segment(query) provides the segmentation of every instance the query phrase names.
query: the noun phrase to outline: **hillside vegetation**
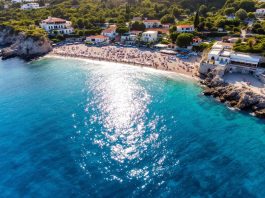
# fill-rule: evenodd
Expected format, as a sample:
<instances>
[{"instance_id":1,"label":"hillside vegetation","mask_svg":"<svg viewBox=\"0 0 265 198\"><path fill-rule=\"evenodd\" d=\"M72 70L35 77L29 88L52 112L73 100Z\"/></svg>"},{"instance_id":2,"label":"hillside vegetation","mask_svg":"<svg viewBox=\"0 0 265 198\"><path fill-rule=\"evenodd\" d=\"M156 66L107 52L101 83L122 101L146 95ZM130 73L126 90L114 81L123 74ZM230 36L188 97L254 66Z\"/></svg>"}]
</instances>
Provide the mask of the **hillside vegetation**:
<instances>
[{"instance_id":1,"label":"hillside vegetation","mask_svg":"<svg viewBox=\"0 0 265 198\"><path fill-rule=\"evenodd\" d=\"M49 2L50 6L43 8L27 11L19 9L20 4L12 4L8 10L3 9L3 4L0 3L0 24L12 27L16 31L24 31L27 35L38 36L46 36L46 33L38 27L40 21L50 16L63 18L71 21L75 30L74 36L80 36L98 34L102 31L102 24L106 22L117 24L119 33L127 31L125 23L130 22L135 17L139 17L151 19L158 19L163 23L170 23L173 25L170 30L171 34L169 38L174 44L177 40L178 34L176 33L174 24L194 24L197 31L195 34L206 32L211 32L211 36L218 36L227 35L239 37L242 28L248 30L256 34L265 35L265 23L255 19L254 11L258 8L265 8L265 3L260 3L254 0L125 0L55 0L48 1L42 0L38 0L41 5ZM253 38L256 42L241 42L237 44L235 49L239 51L246 51L265 52L265 46L263 36ZM131 27L137 30L144 30L144 26L140 23L135 23ZM253 26L249 28L247 20L254 20ZM252 46L247 47L245 43L253 43L253 49ZM224 33L219 33L220 28ZM227 17L232 15L232 18Z\"/></svg>"}]
</instances>

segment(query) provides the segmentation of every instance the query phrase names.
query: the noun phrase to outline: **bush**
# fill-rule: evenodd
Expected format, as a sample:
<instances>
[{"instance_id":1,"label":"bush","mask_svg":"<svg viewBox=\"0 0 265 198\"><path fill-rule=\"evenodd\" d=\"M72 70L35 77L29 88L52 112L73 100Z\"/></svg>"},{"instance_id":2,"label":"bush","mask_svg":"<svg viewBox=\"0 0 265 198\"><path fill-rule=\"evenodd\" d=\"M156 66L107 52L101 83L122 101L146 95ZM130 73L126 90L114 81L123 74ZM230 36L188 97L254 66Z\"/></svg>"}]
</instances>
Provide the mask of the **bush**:
<instances>
[{"instance_id":1,"label":"bush","mask_svg":"<svg viewBox=\"0 0 265 198\"><path fill-rule=\"evenodd\" d=\"M211 45L204 43L202 43L197 46L193 46L193 50L199 52L201 52L210 47Z\"/></svg>"}]
</instances>

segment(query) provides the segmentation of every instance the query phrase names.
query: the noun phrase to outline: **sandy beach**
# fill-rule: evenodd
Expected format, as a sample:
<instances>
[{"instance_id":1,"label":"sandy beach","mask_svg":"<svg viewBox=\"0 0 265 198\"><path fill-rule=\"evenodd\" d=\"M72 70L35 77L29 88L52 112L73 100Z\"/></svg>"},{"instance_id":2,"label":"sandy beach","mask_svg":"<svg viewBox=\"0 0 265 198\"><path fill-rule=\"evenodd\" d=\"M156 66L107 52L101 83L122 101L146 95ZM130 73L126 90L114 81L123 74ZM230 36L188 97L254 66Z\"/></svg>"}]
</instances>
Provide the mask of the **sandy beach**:
<instances>
[{"instance_id":1,"label":"sandy beach","mask_svg":"<svg viewBox=\"0 0 265 198\"><path fill-rule=\"evenodd\" d=\"M196 56L190 58L184 61L180 59L175 56L161 53L157 51L142 50L137 48L127 48L112 46L97 47L91 46L87 46L83 44L78 44L74 45L69 45L59 46L52 49L54 50L48 54L53 55L66 57L70 57L85 58L93 60L105 61L130 64L138 66L154 68L156 69L174 72L194 77L196 76L198 66L199 66L200 57Z\"/></svg>"}]
</instances>

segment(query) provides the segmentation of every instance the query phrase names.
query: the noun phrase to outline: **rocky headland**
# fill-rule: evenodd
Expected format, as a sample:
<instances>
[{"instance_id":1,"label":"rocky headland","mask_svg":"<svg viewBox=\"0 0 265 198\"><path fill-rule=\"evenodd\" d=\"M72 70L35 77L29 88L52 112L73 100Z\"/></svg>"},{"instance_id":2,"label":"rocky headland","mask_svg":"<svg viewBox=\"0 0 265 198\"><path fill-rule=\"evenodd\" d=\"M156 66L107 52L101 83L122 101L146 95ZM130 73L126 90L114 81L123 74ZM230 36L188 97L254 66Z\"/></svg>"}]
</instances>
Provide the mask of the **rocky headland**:
<instances>
[{"instance_id":1,"label":"rocky headland","mask_svg":"<svg viewBox=\"0 0 265 198\"><path fill-rule=\"evenodd\" d=\"M19 57L27 60L35 58L46 54L53 49L51 43L48 38L44 36L40 37L34 36L29 36L22 32L14 31L11 27L1 26L0 27L0 45L5 46L9 46L4 48L3 47L1 54L3 59L4 59L17 56Z\"/></svg>"},{"instance_id":2,"label":"rocky headland","mask_svg":"<svg viewBox=\"0 0 265 198\"><path fill-rule=\"evenodd\" d=\"M205 86L205 88L203 92L204 95L208 96L212 96L222 103L226 103L228 106L232 107L249 112L254 113L257 117L264 118L265 118L265 97L262 95L255 93L251 90L249 88L245 87L240 88L233 85L225 82L220 76L213 71L207 74L204 80L201 80L201 84Z\"/></svg>"}]
</instances>

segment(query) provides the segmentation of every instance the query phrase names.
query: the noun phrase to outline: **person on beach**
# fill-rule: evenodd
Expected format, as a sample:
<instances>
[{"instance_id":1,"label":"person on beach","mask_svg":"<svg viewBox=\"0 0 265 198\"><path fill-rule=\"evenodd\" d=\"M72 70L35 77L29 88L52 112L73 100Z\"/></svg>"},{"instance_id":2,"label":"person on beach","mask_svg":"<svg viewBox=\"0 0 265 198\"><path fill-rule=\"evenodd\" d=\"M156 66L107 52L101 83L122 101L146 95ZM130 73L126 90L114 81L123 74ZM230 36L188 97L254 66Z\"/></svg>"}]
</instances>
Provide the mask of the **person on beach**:
<instances>
[{"instance_id":1,"label":"person on beach","mask_svg":"<svg viewBox=\"0 0 265 198\"><path fill-rule=\"evenodd\" d=\"M158 69L173 71L184 73L188 73L192 74L195 67L195 63L189 62L185 62L171 55L164 54L157 52L145 51L141 51L135 48L119 48L114 46L96 47L91 47L81 44L77 45L69 45L57 47L54 48L52 53L55 54L64 56L77 57L87 58L99 60L111 61L115 62L126 63L136 65L151 67Z\"/></svg>"}]
</instances>

